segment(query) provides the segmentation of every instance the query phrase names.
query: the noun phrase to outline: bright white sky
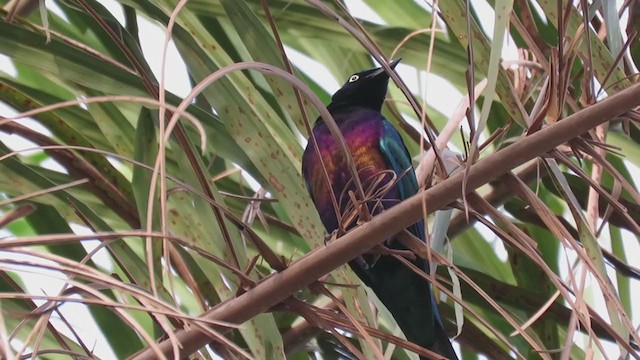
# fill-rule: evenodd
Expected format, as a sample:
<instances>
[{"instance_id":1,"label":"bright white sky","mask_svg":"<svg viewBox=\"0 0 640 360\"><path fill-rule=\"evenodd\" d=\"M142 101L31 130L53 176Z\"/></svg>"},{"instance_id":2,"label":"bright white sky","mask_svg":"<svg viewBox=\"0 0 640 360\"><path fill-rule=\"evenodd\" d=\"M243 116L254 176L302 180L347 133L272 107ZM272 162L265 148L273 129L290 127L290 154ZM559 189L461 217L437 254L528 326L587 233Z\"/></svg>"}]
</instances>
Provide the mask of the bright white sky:
<instances>
[{"instance_id":1,"label":"bright white sky","mask_svg":"<svg viewBox=\"0 0 640 360\"><path fill-rule=\"evenodd\" d=\"M435 75L428 75L424 72L420 72L420 83L413 68L400 64L396 70L412 90L420 94L427 93L428 104L450 117L463 95L445 80ZM71 323L76 324L76 328L90 346L94 346L95 354L104 359L115 359L114 354L96 329L85 308L77 304L66 304L61 309ZM144 19L139 18L140 31L143 50L150 65L158 77L160 75L162 48L165 35L163 30ZM323 65L291 49L287 49L290 59L297 65L305 70L310 77L331 93L335 91L343 81L326 76L327 70ZM174 45L170 44L166 67L172 70L167 73L166 85L167 89L181 96L187 95L190 89L185 68ZM39 270L37 275L24 272L23 278L30 292L35 293L57 294L64 283L59 275L51 273L44 275ZM482 25L488 34L493 34L493 12L490 6L483 0L472 1L478 12ZM361 18L378 23L384 23L362 0L346 0L348 7ZM15 150L33 147L33 144L18 137L0 133L0 139ZM512 41L507 41L503 54L503 59L508 60L516 59L516 50ZM122 22L124 22L121 10L114 0L101 0L118 18ZM0 70L10 73L14 72L13 67L6 56L0 55ZM16 113L0 102L0 116L9 117ZM606 316L600 294L596 291L592 295L602 312ZM29 120L19 120L24 124L48 133L46 129ZM103 253L96 258L98 263L108 267L107 254ZM635 241L630 246L628 254L637 254L640 249ZM640 297L637 283L633 284L634 298ZM501 242L496 241L496 250L505 255ZM51 161L47 165L56 170L62 170L55 162ZM607 346L611 354L617 353L616 346ZM79 233L88 231L76 226L73 230ZM0 237L8 235L8 233L0 231ZM638 323L639 317L636 313L634 324ZM610 247L605 236L604 242L606 247ZM610 271L610 275L615 282L615 274ZM424 2L417 0L417 2L424 6ZM96 245L86 244L91 248ZM52 5L49 0L46 5ZM62 324L59 329L65 329ZM635 266L640 265L635 261ZM491 235L487 238L495 238Z\"/></svg>"}]
</instances>

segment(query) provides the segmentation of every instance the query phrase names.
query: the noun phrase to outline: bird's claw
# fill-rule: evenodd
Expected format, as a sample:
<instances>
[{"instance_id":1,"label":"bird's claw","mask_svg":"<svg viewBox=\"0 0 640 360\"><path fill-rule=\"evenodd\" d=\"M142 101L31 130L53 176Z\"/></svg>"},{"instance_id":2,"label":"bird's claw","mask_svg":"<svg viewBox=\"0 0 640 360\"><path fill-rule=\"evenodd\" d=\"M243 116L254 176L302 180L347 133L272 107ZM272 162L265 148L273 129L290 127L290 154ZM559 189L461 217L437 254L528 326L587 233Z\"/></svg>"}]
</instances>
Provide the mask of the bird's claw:
<instances>
[{"instance_id":1,"label":"bird's claw","mask_svg":"<svg viewBox=\"0 0 640 360\"><path fill-rule=\"evenodd\" d=\"M354 261L364 270L368 270L373 264L370 265L362 256L360 256L354 259Z\"/></svg>"},{"instance_id":2,"label":"bird's claw","mask_svg":"<svg viewBox=\"0 0 640 360\"><path fill-rule=\"evenodd\" d=\"M336 239L337 238L338 230L337 228L330 233L325 235L324 240L324 244L325 246L330 242Z\"/></svg>"}]
</instances>

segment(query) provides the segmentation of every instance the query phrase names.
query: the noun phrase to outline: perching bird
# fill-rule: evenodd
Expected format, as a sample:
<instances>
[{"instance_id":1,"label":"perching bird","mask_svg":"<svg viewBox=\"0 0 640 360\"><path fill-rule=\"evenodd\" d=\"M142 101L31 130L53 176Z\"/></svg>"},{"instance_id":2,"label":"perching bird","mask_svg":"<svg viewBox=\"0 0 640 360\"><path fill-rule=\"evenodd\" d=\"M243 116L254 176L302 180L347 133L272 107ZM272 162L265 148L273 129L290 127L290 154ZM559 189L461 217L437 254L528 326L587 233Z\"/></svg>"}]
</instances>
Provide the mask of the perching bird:
<instances>
[{"instance_id":1,"label":"perching bird","mask_svg":"<svg viewBox=\"0 0 640 360\"><path fill-rule=\"evenodd\" d=\"M381 67L354 74L332 97L332 101L327 107L339 127L356 165L361 183L366 193L373 189L379 189L378 198L368 202L369 211L374 215L415 194L419 190L409 153L399 134L390 122L383 117L381 110L387 91L389 76ZM389 255L366 254L348 264L364 283L372 289L393 316L408 340L451 359L458 359L444 330L439 312L434 299L430 284L397 259ZM354 213L348 191L358 194L344 156L323 120L318 119L313 129L320 155L316 151L310 140L303 155L302 172L309 192L328 233L335 232L341 220L346 231L354 226L356 221L348 213ZM420 221L407 229L414 235L424 241L424 223ZM429 267L426 260L417 257L412 263L428 273ZM340 218L336 214L327 181L327 177L331 184L335 198L340 208ZM386 243L387 248L407 250L399 241L392 239ZM399 61L395 61L389 64L393 68Z\"/></svg>"}]
</instances>

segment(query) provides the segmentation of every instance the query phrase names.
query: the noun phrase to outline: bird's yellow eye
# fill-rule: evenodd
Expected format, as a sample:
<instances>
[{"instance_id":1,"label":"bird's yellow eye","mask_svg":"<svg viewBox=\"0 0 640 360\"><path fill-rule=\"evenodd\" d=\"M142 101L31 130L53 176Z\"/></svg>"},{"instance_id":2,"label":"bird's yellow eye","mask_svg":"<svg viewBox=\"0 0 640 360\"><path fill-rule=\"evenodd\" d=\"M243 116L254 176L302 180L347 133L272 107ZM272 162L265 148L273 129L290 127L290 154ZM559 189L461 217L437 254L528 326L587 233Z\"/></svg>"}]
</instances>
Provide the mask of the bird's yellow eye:
<instances>
[{"instance_id":1,"label":"bird's yellow eye","mask_svg":"<svg viewBox=\"0 0 640 360\"><path fill-rule=\"evenodd\" d=\"M349 78L348 82L352 83L358 80L359 78L359 76L357 75L353 75Z\"/></svg>"}]
</instances>

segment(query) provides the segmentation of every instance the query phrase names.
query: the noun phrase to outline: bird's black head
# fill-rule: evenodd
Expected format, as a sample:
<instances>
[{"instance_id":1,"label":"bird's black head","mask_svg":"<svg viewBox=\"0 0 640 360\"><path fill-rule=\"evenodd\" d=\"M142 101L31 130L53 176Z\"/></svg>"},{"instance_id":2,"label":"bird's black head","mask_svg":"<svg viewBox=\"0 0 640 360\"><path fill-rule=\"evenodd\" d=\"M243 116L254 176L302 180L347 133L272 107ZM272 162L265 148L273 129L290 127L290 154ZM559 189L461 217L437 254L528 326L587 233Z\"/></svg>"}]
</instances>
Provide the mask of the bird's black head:
<instances>
[{"instance_id":1,"label":"bird's black head","mask_svg":"<svg viewBox=\"0 0 640 360\"><path fill-rule=\"evenodd\" d=\"M377 111L380 111L386 95L387 91L389 76L382 67L380 67L353 74L347 81L332 97L332 103L327 107L331 110L343 107L359 106L371 108ZM388 63L392 70L400 61L399 59Z\"/></svg>"}]
</instances>

